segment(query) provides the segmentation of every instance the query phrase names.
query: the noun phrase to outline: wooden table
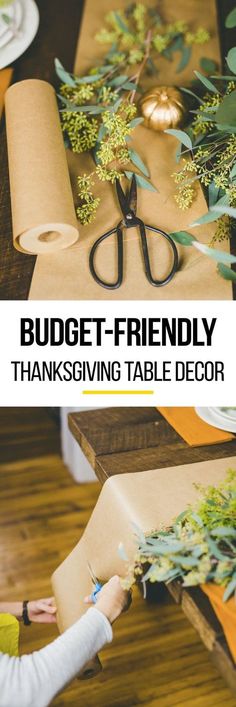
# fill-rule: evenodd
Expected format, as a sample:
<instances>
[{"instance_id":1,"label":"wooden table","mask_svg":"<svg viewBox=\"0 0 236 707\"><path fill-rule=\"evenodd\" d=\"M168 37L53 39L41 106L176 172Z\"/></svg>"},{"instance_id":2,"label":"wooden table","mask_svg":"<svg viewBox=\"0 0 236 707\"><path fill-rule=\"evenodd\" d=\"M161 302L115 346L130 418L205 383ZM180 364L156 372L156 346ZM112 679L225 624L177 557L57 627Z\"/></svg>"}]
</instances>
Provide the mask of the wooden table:
<instances>
[{"instance_id":1,"label":"wooden table","mask_svg":"<svg viewBox=\"0 0 236 707\"><path fill-rule=\"evenodd\" d=\"M132 473L142 471L219 458L232 456L236 454L236 438L230 442L226 443L199 447L189 447L155 408L142 408L105 408L69 414L69 428L94 470L99 480L103 483L111 476L121 473ZM222 628L207 597L199 588L183 589L179 582L174 582L167 587L176 602L181 605L184 612L201 637L213 660L231 688L236 691L236 670L231 657Z\"/></svg>"},{"instance_id":2,"label":"wooden table","mask_svg":"<svg viewBox=\"0 0 236 707\"><path fill-rule=\"evenodd\" d=\"M36 0L40 13L40 24L39 31L33 43L21 58L14 63L14 81L30 78L42 78L56 85L56 80L54 68L54 58L58 57L67 68L72 70L83 5L83 0ZM3 120L0 129L0 229L1 251L0 282L0 299L27 299L35 263L35 256L24 255L14 249L12 242L12 230L8 170L5 128ZM225 18L235 4L235 0L217 0L219 16L219 23L222 42L222 56L225 57L229 48L235 44L234 37L234 30L225 30L224 24ZM231 240L231 249L236 255L236 239L234 235ZM234 288L234 298L236 298L236 284ZM109 9L109 0L106 1Z\"/></svg>"}]
</instances>

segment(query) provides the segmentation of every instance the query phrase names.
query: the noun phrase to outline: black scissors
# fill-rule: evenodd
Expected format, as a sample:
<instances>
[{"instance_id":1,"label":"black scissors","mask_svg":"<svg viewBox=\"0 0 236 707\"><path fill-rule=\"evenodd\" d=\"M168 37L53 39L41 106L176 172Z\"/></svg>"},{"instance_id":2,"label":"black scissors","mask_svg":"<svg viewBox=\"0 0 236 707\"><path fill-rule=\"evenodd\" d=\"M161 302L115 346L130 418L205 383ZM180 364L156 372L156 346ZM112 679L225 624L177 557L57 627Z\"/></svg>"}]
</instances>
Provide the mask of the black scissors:
<instances>
[{"instance_id":1,"label":"black scissors","mask_svg":"<svg viewBox=\"0 0 236 707\"><path fill-rule=\"evenodd\" d=\"M150 284L157 288L166 285L174 276L178 268L178 254L176 246L174 242L166 232L158 228L146 224L136 216L137 204L137 188L135 176L133 173L130 189L127 195L124 192L118 179L116 181L116 189L118 199L123 216L118 225L99 237L92 246L89 258L89 265L90 271L95 281L101 286L107 289L116 289L121 286L123 279L123 232L124 228L128 228L138 227L140 235L142 251L146 276ZM173 257L173 263L169 273L163 280L156 280L152 275L147 241L146 230L159 234L167 240L171 248ZM99 246L104 240L114 234L117 236L117 245L118 251L117 270L118 271L117 280L113 283L109 283L102 280L98 275L96 271L94 262L96 253Z\"/></svg>"}]
</instances>

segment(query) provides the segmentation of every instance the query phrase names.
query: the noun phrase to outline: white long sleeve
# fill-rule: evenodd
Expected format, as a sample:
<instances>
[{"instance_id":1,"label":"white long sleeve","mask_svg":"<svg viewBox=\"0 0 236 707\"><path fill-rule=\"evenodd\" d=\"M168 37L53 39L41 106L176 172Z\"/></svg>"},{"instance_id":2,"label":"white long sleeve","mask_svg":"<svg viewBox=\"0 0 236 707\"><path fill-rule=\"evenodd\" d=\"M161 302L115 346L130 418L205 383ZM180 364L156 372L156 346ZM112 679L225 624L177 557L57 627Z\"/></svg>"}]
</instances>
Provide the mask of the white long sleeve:
<instances>
[{"instance_id":1,"label":"white long sleeve","mask_svg":"<svg viewBox=\"0 0 236 707\"><path fill-rule=\"evenodd\" d=\"M44 648L31 654L20 657L11 657L0 652L0 707L47 707L51 701L70 681L76 677L83 667L107 642L111 642L113 636L111 625L104 615L94 607L91 607L82 618L64 633Z\"/></svg>"}]
</instances>

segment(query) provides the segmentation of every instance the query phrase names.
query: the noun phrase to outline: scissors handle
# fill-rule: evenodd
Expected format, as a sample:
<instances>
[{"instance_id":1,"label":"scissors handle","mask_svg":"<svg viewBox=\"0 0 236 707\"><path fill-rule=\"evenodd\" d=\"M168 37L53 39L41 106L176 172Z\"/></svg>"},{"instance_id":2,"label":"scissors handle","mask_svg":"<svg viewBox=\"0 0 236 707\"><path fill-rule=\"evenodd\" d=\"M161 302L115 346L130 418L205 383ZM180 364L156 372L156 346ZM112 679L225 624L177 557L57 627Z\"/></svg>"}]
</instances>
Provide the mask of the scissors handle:
<instances>
[{"instance_id":1,"label":"scissors handle","mask_svg":"<svg viewBox=\"0 0 236 707\"><path fill-rule=\"evenodd\" d=\"M139 221L139 227L141 239L142 249L144 261L145 272L148 280L152 286L159 287L166 285L174 276L178 268L178 252L176 246L174 242L168 234L160 229L154 227L143 223L140 219ZM152 275L148 246L146 233L146 229L151 231L162 236L167 240L171 247L173 256L173 264L171 269L169 273L166 277L161 280L154 279Z\"/></svg>"},{"instance_id":2,"label":"scissors handle","mask_svg":"<svg viewBox=\"0 0 236 707\"><path fill-rule=\"evenodd\" d=\"M123 277L123 234L120 226L119 226L112 229L106 233L96 240L91 249L89 257L89 265L90 271L95 281L101 286L107 289L113 290L119 288L122 283ZM117 237L117 252L118 256L117 261L117 280L113 283L109 283L102 280L98 275L95 268L95 258L97 250L100 244L107 238L115 233Z\"/></svg>"},{"instance_id":3,"label":"scissors handle","mask_svg":"<svg viewBox=\"0 0 236 707\"><path fill-rule=\"evenodd\" d=\"M95 604L97 601L97 596L101 590L103 585L99 582L96 582L95 587L91 595L92 602Z\"/></svg>"}]
</instances>

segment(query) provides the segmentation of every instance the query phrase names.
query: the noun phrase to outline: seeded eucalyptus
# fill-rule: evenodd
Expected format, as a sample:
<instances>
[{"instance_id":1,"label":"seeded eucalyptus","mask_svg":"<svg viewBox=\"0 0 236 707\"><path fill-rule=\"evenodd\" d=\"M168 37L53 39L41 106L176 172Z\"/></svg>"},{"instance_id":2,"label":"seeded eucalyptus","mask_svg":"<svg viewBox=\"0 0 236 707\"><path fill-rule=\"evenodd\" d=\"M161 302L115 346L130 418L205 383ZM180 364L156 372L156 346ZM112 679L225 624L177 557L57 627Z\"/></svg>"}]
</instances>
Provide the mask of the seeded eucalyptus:
<instances>
[{"instance_id":1,"label":"seeded eucalyptus","mask_svg":"<svg viewBox=\"0 0 236 707\"><path fill-rule=\"evenodd\" d=\"M180 209L187 210L191 205L195 196L195 186L198 179L205 188L208 200L208 212L198 219L194 225L200 225L215 221L218 223L213 241L223 241L229 237L236 215L236 46L228 52L226 59L227 66L226 75L215 75L207 77L196 71L195 92L187 90L198 102L198 108L192 111L193 117L186 130L180 135L171 130L181 142L182 148L177 150L177 162L182 151L181 169L176 171L173 176L177 187L175 199ZM236 7L228 16L226 20L226 27L232 27L236 25ZM191 144L186 145L186 136ZM207 91L202 95L202 87Z\"/></svg>"},{"instance_id":2,"label":"seeded eucalyptus","mask_svg":"<svg viewBox=\"0 0 236 707\"><path fill-rule=\"evenodd\" d=\"M56 71L62 83L60 90L62 128L65 135L66 144L76 153L91 152L94 160L94 170L88 174L83 174L78 177L78 190L79 204L77 210L78 217L82 224L88 224L95 218L100 199L94 195L93 189L97 180L113 182L124 177L130 179L135 171L137 184L143 188L155 191L155 187L151 184L149 172L139 155L132 147L132 134L136 127L144 119L137 116L136 96L142 92L142 78L145 72L154 75L158 73L158 60L161 54L169 61L173 59L176 53L181 54L177 72L183 70L187 65L194 44L203 44L209 40L209 33L201 26L194 31L182 20L165 25L155 7L147 8L141 3L134 3L127 6L124 11L110 12L105 16L105 24L97 34L96 41L109 46L102 63L91 68L87 76L78 77L65 71L59 61L56 59Z\"/></svg>"},{"instance_id":3,"label":"seeded eucalyptus","mask_svg":"<svg viewBox=\"0 0 236 707\"><path fill-rule=\"evenodd\" d=\"M198 585L207 582L213 582L225 588L223 600L227 601L232 595L236 594L236 472L231 470L227 474L225 481L218 486L197 487L201 496L200 500L181 514L174 522L171 527L155 531L146 536L136 528L137 544L138 548L136 554L134 564L129 568L127 577L124 581L124 587L129 588L137 581L168 582L179 579L185 587ZM125 552L122 547L120 551L122 559L126 559Z\"/></svg>"}]
</instances>

